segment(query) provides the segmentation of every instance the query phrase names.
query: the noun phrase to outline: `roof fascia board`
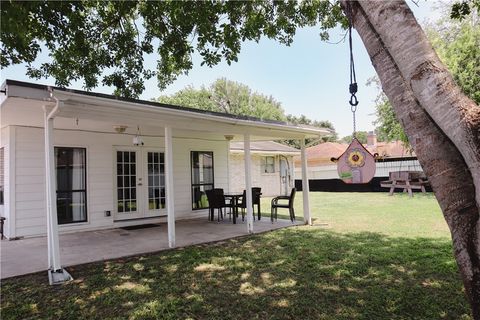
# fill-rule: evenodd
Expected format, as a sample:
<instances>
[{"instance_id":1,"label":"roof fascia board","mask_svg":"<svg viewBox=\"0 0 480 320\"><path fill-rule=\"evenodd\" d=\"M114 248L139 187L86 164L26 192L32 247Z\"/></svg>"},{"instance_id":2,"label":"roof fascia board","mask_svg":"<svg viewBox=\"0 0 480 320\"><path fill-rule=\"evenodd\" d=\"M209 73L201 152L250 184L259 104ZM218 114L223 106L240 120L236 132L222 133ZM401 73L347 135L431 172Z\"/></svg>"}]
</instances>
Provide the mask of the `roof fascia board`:
<instances>
[{"instance_id":1,"label":"roof fascia board","mask_svg":"<svg viewBox=\"0 0 480 320\"><path fill-rule=\"evenodd\" d=\"M234 119L208 114L196 113L186 110L176 110L156 107L138 103L119 100L112 100L107 98L87 96L81 94L64 91L54 91L54 95L61 100L71 100L93 105L99 105L99 102L106 106L122 106L122 108L138 111L143 110L143 111L147 110L156 113L167 114L175 116L187 117L193 119L200 119L211 120L224 123L249 127L260 127L268 129L278 129L284 131L288 131L295 134L301 134L311 136L319 136L331 133L326 130L322 129L303 128L287 125L272 123L263 123L259 121L240 119Z\"/></svg>"}]
</instances>

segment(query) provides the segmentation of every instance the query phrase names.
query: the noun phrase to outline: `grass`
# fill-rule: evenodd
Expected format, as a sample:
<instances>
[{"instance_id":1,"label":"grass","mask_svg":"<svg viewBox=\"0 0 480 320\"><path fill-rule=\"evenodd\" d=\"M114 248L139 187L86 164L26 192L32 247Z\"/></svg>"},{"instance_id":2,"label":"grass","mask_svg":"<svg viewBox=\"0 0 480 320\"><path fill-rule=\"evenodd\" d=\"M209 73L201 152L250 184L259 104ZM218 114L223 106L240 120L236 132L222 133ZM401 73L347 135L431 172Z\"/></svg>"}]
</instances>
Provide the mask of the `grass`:
<instances>
[{"instance_id":1,"label":"grass","mask_svg":"<svg viewBox=\"0 0 480 320\"><path fill-rule=\"evenodd\" d=\"M450 238L450 233L434 195L430 193L425 194L415 193L411 199L407 194L397 193L392 196L387 196L387 193L347 193L318 192L310 194L310 209L313 221L317 224L324 223L328 224L329 228L337 232L376 232L391 236L409 237ZM303 219L303 210L302 193L297 193L295 204L295 211L298 218ZM271 198L262 198L262 212L269 211ZM288 219L288 209L278 210L279 218ZM270 217L270 213L262 215Z\"/></svg>"},{"instance_id":2,"label":"grass","mask_svg":"<svg viewBox=\"0 0 480 320\"><path fill-rule=\"evenodd\" d=\"M160 253L79 266L69 270L76 280L60 286L51 287L47 284L46 273L41 273L4 280L2 284L1 319L41 318L46 319L328 319L471 319L456 265L452 257L452 247L445 224L434 198L430 196L409 198L401 196L389 197L385 194L337 194L315 193L312 197L312 210L317 223L328 223L329 227L295 227L214 244L194 246Z\"/></svg>"}]
</instances>

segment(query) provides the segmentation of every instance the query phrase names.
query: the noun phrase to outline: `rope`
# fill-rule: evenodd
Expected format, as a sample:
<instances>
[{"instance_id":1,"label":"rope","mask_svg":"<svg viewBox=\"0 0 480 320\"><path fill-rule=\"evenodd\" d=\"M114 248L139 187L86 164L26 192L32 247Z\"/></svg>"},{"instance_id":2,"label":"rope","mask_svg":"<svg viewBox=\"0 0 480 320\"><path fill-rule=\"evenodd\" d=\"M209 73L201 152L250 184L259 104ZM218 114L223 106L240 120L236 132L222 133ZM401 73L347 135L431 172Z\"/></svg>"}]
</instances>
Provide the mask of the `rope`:
<instances>
[{"instance_id":1,"label":"rope","mask_svg":"<svg viewBox=\"0 0 480 320\"><path fill-rule=\"evenodd\" d=\"M353 52L352 37L353 17L351 5L349 1L347 1L346 5L346 11L349 24L348 32L349 34L349 42L350 64L350 79L349 92L351 95L349 102L351 110L353 117L353 137L356 138L356 117L355 113L357 110L357 106L359 102L356 96L357 91L358 87L356 80L355 66L354 61Z\"/></svg>"}]
</instances>

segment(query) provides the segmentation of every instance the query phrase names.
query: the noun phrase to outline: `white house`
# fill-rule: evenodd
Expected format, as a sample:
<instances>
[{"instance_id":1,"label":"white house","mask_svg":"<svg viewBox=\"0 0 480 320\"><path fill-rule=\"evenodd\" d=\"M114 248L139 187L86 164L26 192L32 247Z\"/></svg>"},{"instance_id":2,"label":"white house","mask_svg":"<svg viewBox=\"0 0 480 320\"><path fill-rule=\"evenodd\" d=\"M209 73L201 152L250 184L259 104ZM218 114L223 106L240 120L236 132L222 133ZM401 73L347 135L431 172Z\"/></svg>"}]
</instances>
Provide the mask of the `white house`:
<instances>
[{"instance_id":1,"label":"white house","mask_svg":"<svg viewBox=\"0 0 480 320\"><path fill-rule=\"evenodd\" d=\"M294 174L294 156L300 156L300 150L272 141L255 141L251 143L252 181L253 186L262 188L262 195L267 196L288 195L294 186L295 179ZM230 146L229 171L230 182L229 189L234 192L241 192L245 189L244 142L232 142Z\"/></svg>"},{"instance_id":2,"label":"white house","mask_svg":"<svg viewBox=\"0 0 480 320\"><path fill-rule=\"evenodd\" d=\"M289 125L285 123L231 115L131 99L123 99L110 95L58 88L37 84L8 80L2 85L0 97L1 126L0 151L2 162L3 202L0 206L0 213L5 219L5 235L10 239L47 235L50 274L63 275L59 253L58 233L119 227L136 224L167 222L169 245L175 247L175 220L208 215L202 204L195 199L195 194L211 187L229 188L228 168L229 142L243 141L245 146L245 189L252 188L251 141L264 141L278 139L299 139L304 146L304 138L329 134L326 130ZM253 229L251 194L247 193L247 228L250 233ZM303 200L306 222L309 223L308 182L306 174L302 178L307 187ZM306 167L306 156L302 163Z\"/></svg>"}]
</instances>

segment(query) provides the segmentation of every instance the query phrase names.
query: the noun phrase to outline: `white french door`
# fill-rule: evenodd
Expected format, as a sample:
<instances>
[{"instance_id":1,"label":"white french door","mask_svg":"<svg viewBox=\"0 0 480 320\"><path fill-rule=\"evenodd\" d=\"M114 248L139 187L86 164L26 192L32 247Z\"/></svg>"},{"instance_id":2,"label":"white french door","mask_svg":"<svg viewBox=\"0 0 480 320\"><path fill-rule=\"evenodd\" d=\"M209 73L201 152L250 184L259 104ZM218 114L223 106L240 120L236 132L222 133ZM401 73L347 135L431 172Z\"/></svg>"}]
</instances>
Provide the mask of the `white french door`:
<instances>
[{"instance_id":1,"label":"white french door","mask_svg":"<svg viewBox=\"0 0 480 320\"><path fill-rule=\"evenodd\" d=\"M114 153L116 171L115 188L115 220L121 220L145 218L160 216L165 214L165 180L164 151L156 149L148 149L137 147L131 147L129 148L115 148Z\"/></svg>"}]
</instances>

